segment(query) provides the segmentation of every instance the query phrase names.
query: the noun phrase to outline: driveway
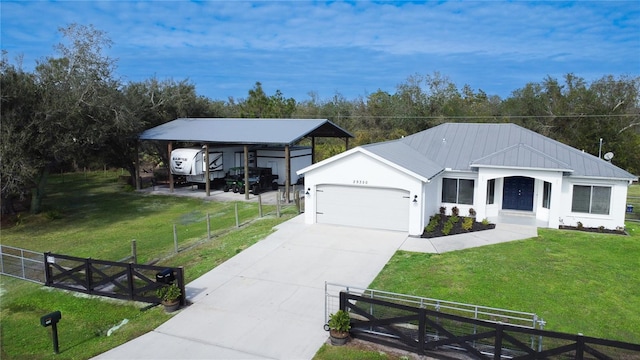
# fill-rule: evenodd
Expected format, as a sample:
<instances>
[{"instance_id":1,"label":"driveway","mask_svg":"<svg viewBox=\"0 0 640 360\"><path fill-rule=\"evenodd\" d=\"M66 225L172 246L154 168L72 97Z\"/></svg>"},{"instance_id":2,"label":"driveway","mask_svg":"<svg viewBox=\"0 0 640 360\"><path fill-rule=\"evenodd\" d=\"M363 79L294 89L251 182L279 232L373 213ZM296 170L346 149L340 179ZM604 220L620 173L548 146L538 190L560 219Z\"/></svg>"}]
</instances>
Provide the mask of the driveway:
<instances>
[{"instance_id":1,"label":"driveway","mask_svg":"<svg viewBox=\"0 0 640 360\"><path fill-rule=\"evenodd\" d=\"M153 331L96 357L98 359L310 359L327 339L328 333L323 330L324 318L324 281L366 288L406 239L406 233L335 226L318 224L305 225L302 215L278 226L279 230L187 285L187 297L193 304Z\"/></svg>"}]
</instances>

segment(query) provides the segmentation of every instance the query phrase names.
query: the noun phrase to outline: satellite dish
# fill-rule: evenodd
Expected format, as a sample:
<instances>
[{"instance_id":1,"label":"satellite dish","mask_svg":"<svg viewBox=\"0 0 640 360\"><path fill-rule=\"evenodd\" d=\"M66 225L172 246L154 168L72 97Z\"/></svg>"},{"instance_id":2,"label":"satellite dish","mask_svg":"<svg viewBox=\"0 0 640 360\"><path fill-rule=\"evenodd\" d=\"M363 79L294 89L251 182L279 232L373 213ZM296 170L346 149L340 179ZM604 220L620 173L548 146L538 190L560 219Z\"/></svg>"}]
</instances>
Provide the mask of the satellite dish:
<instances>
[{"instance_id":1,"label":"satellite dish","mask_svg":"<svg viewBox=\"0 0 640 360\"><path fill-rule=\"evenodd\" d=\"M612 161L610 160L614 157L614 153L612 152L608 152L604 154L604 159L608 161Z\"/></svg>"}]
</instances>

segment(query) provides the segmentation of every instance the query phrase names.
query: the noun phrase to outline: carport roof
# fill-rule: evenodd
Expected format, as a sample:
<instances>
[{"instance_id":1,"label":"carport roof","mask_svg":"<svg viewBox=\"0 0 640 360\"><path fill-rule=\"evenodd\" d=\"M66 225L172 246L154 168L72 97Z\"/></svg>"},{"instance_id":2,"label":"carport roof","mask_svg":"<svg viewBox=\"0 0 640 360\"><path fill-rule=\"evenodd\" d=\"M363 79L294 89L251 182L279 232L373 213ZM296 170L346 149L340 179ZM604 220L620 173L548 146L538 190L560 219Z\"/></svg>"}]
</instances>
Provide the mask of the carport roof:
<instances>
[{"instance_id":1,"label":"carport roof","mask_svg":"<svg viewBox=\"0 0 640 360\"><path fill-rule=\"evenodd\" d=\"M353 135L326 119L257 119L235 118L180 118L144 131L139 138L143 140L157 140L213 143L226 144L268 144L293 145L305 137L329 137L352 138Z\"/></svg>"}]
</instances>

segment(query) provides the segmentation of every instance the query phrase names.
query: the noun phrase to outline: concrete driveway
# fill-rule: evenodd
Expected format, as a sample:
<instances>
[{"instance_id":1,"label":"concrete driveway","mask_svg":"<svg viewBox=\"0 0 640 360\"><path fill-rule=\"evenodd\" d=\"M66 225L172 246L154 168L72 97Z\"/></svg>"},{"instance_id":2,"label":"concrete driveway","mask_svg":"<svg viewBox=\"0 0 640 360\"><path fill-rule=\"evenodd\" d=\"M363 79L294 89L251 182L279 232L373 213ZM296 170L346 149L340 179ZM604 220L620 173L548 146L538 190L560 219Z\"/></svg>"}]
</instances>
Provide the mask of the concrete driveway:
<instances>
[{"instance_id":1,"label":"concrete driveway","mask_svg":"<svg viewBox=\"0 0 640 360\"><path fill-rule=\"evenodd\" d=\"M323 330L324 318L324 282L328 281L366 288L406 239L407 233L316 224L305 225L302 215L278 226L278 231L187 285L187 297L193 304L153 331L96 357L98 359L310 359L327 338L328 333Z\"/></svg>"}]
</instances>

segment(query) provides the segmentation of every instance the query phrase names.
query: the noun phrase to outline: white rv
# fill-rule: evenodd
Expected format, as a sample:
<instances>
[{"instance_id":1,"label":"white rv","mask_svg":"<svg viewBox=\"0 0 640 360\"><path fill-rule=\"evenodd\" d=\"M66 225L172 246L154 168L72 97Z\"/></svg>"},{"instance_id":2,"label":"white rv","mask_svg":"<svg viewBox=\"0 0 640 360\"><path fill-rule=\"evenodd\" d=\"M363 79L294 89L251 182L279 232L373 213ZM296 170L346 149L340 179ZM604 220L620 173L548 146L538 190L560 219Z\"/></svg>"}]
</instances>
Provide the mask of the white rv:
<instances>
[{"instance_id":1,"label":"white rv","mask_svg":"<svg viewBox=\"0 0 640 360\"><path fill-rule=\"evenodd\" d=\"M206 168L203 148L181 148L172 150L170 160L171 174L185 176L188 183L206 184ZM235 147L213 148L209 147L209 161L210 181L214 182L218 179L223 179L230 168L244 166L244 152L243 147ZM258 167L271 168L274 175L278 175L279 185L284 185L286 180L285 147L262 147L250 149L248 156L250 167ZM290 147L290 168L291 184L296 184L299 179L297 171L312 164L312 147Z\"/></svg>"}]
</instances>

